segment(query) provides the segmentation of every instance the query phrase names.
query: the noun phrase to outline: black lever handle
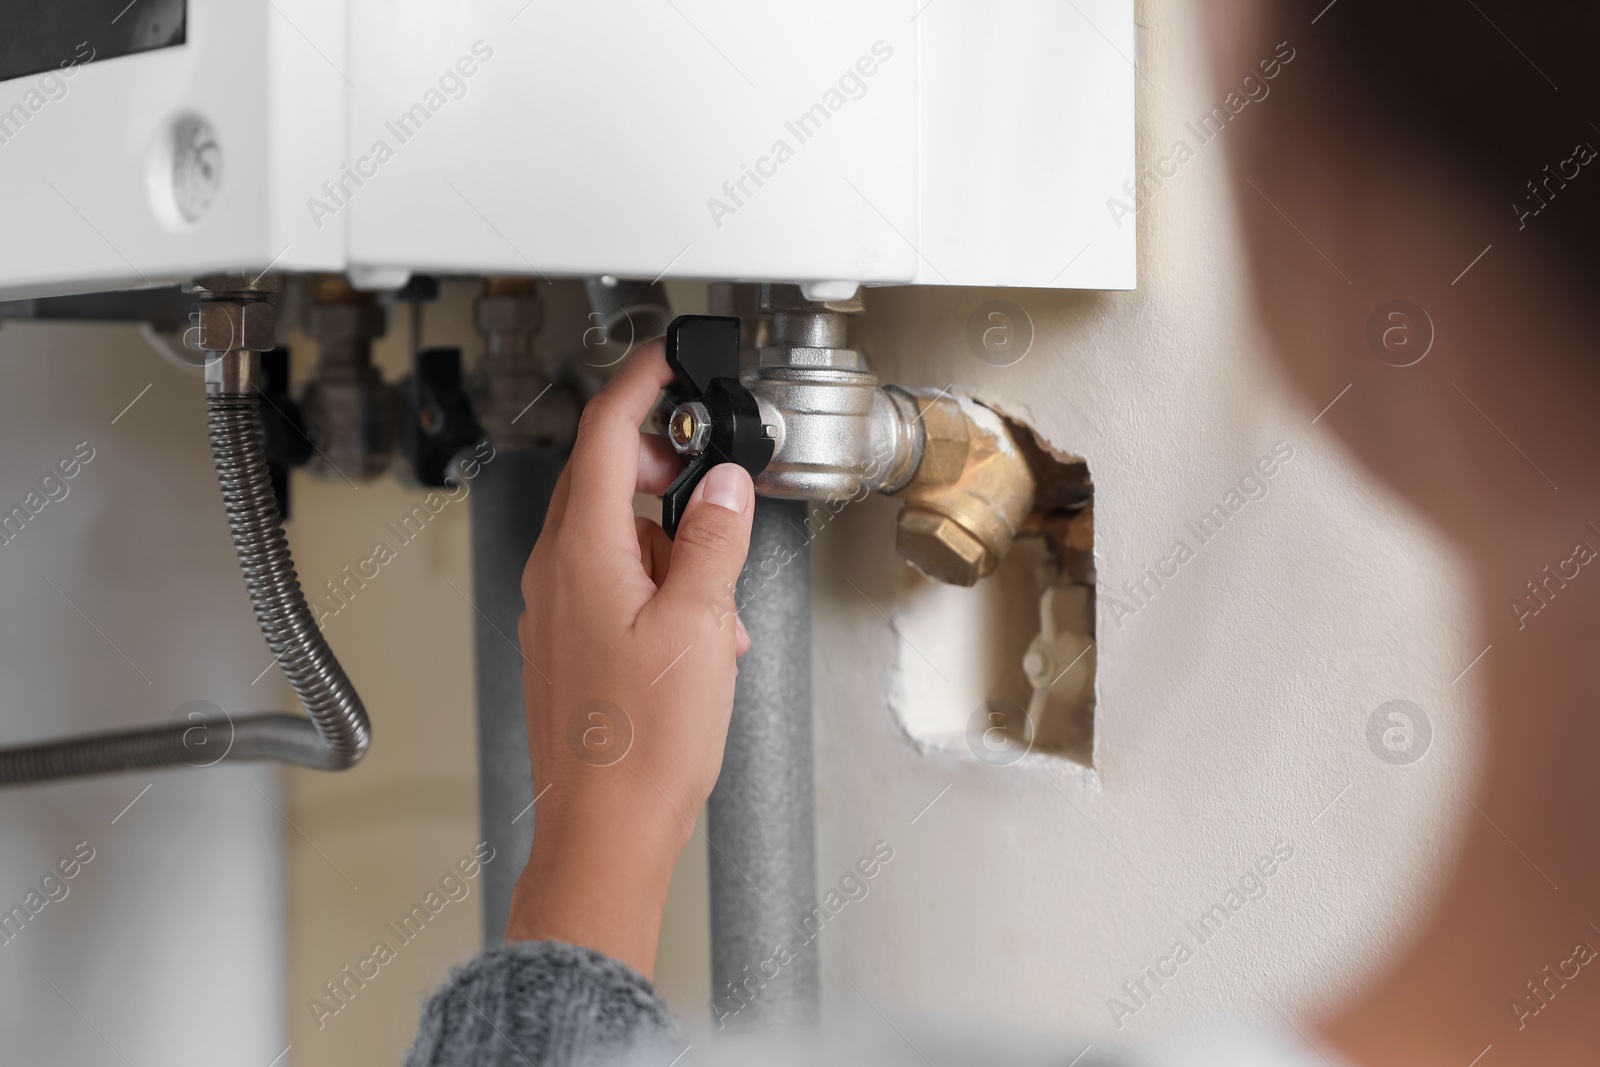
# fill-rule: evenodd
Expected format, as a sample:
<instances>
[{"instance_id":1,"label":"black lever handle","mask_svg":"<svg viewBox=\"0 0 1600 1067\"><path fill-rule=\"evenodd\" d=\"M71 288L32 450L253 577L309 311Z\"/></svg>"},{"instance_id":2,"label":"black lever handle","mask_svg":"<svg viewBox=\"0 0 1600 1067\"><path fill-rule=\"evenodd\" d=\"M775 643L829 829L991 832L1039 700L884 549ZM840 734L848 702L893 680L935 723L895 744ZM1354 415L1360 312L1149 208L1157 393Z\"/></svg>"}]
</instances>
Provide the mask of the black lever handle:
<instances>
[{"instance_id":1,"label":"black lever handle","mask_svg":"<svg viewBox=\"0 0 1600 1067\"><path fill-rule=\"evenodd\" d=\"M662 496L662 525L669 537L674 536L691 494L710 468L726 461L740 464L754 479L771 460L775 444L766 434L755 397L738 380L740 322L736 317L679 316L670 323L666 335L666 358L675 375L674 392L679 401L669 422L669 438L687 464Z\"/></svg>"}]
</instances>

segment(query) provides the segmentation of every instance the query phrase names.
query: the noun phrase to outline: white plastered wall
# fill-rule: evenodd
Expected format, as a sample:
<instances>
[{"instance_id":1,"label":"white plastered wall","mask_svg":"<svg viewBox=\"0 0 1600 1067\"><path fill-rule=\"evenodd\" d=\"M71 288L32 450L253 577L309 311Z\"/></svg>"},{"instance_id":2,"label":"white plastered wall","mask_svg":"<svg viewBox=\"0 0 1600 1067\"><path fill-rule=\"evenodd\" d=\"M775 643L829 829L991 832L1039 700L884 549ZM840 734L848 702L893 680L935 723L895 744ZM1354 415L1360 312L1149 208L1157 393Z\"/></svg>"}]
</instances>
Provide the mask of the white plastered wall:
<instances>
[{"instance_id":1,"label":"white plastered wall","mask_svg":"<svg viewBox=\"0 0 1600 1067\"><path fill-rule=\"evenodd\" d=\"M977 703L961 685L942 693L930 666L981 655L997 637L978 594L936 594L893 554L893 504L878 498L848 509L813 541L820 880L825 891L880 839L896 849L863 900L845 906L822 939L826 988L839 1001L938 1018L967 1017L1092 1039L1144 1037L1219 1011L1280 1021L1346 995L1413 930L1455 847L1480 735L1472 674L1451 685L1478 650L1463 572L1439 539L1356 465L1331 432L1338 409L1313 426L1319 407L1289 393L1254 317L1235 217L1225 137L1201 145L1182 125L1222 102L1203 68L1203 34L1187 4L1150 2L1140 6L1139 159L1149 165L1182 137L1197 151L1139 210L1139 292L1110 294L930 289L870 291L867 318L854 336L884 380L970 393L1028 422L1056 447L1088 457L1096 486L1096 549L1101 585L1096 769L1035 754L1008 768L983 765L962 749L919 744L904 722L964 722ZM964 339L969 315L997 294L1022 307L1036 331L1028 356L1004 369L977 360ZM1366 720L1382 702L1415 700L1433 721L1432 750L1410 767L1380 762L1366 742ZM1207 545L1185 531L1281 441L1294 455ZM1293 852L1203 945L1190 927L1280 841ZM1108 597L1168 555L1182 537L1196 556L1132 615L1116 620ZM1158 966L1177 973L1136 1001L1123 987ZM1277 102L1269 95L1232 120L1244 124ZM1164 964L1183 940L1190 958Z\"/></svg>"}]
</instances>

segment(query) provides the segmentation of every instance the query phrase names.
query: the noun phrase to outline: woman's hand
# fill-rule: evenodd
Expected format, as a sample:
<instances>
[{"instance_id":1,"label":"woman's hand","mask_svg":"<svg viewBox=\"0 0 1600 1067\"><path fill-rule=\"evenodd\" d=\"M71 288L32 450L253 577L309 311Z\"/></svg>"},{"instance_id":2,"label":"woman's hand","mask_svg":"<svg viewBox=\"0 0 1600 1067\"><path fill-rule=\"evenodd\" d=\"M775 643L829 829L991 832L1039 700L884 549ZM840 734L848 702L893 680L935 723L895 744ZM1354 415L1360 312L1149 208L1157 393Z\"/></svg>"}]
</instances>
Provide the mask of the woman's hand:
<instances>
[{"instance_id":1,"label":"woman's hand","mask_svg":"<svg viewBox=\"0 0 1600 1067\"><path fill-rule=\"evenodd\" d=\"M694 490L674 542L657 523L633 515L635 492L661 493L682 465L665 440L638 431L662 387L672 378L659 341L640 349L584 411L572 456L555 489L546 522L522 577L525 611L519 625L536 806L533 852L515 891L507 940L556 940L591 947L650 976L670 874L720 771L737 670L735 660L750 644L736 613L733 593L748 547L755 493L748 473L731 462L714 467Z\"/></svg>"}]
</instances>

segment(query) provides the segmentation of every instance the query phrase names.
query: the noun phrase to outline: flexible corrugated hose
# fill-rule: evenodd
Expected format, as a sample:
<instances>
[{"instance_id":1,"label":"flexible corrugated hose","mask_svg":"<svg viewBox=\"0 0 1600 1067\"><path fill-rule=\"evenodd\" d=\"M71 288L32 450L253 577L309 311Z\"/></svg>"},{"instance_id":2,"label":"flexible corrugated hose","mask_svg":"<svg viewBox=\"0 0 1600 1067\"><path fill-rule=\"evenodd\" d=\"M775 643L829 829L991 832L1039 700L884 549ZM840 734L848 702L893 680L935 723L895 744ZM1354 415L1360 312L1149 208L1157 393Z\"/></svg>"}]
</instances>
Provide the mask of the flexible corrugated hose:
<instances>
[{"instance_id":1,"label":"flexible corrugated hose","mask_svg":"<svg viewBox=\"0 0 1600 1067\"><path fill-rule=\"evenodd\" d=\"M179 764L206 766L224 760L272 760L326 770L345 769L360 761L370 745L371 730L363 704L319 630L299 584L274 500L264 447L257 394L213 393L207 396L210 440L234 546L262 635L311 718L281 713L261 713L220 720L191 721L0 749L0 788L65 778Z\"/></svg>"}]
</instances>

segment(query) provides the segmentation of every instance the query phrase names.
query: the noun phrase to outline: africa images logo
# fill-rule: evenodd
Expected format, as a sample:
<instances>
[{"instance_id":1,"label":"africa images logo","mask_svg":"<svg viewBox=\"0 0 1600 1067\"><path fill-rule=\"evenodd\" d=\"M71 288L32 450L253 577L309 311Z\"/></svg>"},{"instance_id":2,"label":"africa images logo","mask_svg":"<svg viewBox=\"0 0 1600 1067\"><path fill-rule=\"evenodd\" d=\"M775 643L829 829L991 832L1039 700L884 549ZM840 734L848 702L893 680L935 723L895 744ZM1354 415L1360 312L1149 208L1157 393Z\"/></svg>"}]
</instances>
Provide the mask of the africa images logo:
<instances>
[{"instance_id":1,"label":"africa images logo","mask_svg":"<svg viewBox=\"0 0 1600 1067\"><path fill-rule=\"evenodd\" d=\"M1365 734L1369 748L1378 759L1393 766L1407 766L1422 760L1431 746L1433 731L1430 718L1420 706L1408 700L1398 699L1381 704L1371 715L1366 725Z\"/></svg>"}]
</instances>

